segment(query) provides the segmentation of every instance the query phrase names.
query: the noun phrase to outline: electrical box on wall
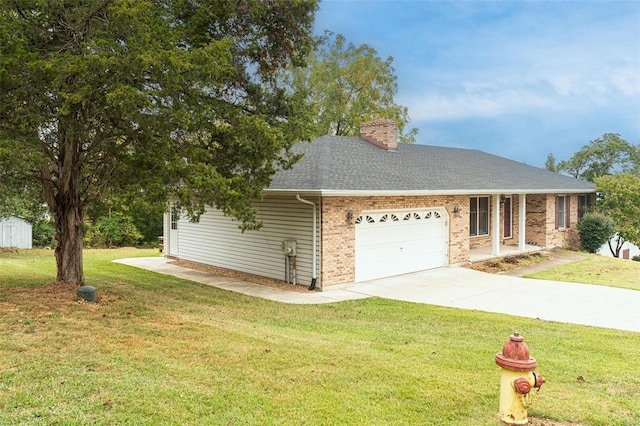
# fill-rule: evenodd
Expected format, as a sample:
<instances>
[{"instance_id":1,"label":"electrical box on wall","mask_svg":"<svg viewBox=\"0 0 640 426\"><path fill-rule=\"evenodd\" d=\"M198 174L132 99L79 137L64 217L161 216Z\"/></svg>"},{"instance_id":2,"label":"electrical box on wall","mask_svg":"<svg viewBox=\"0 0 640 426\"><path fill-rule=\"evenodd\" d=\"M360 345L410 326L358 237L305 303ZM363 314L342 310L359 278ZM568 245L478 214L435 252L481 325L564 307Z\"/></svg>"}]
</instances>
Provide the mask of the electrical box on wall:
<instances>
[{"instance_id":1,"label":"electrical box on wall","mask_svg":"<svg viewBox=\"0 0 640 426\"><path fill-rule=\"evenodd\" d=\"M296 254L297 244L295 240L284 240L282 244L283 251L286 257L287 256L296 256Z\"/></svg>"}]
</instances>

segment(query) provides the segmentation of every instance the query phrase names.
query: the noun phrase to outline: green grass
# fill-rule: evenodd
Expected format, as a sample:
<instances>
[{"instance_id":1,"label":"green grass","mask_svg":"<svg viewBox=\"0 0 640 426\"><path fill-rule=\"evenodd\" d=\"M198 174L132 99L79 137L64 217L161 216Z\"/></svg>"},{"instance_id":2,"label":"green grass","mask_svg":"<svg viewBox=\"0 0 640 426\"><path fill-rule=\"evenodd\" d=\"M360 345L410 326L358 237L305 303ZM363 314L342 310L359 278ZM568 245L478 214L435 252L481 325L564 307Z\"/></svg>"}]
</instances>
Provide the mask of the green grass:
<instances>
[{"instance_id":1,"label":"green grass","mask_svg":"<svg viewBox=\"0 0 640 426\"><path fill-rule=\"evenodd\" d=\"M601 255L571 252L571 253L581 255L585 259L559 267L528 275L525 277L530 278L591 284L623 288L635 290L640 290L640 262L620 259Z\"/></svg>"},{"instance_id":2,"label":"green grass","mask_svg":"<svg viewBox=\"0 0 640 426\"><path fill-rule=\"evenodd\" d=\"M521 332L538 362L538 370L547 380L529 413L531 417L591 425L640 425L640 333L585 327L510 316L377 299L311 306L289 305L253 298L113 263L112 258L154 255L154 251L89 250L85 254L86 283L97 287L101 300L98 304L76 301L73 290L47 285L55 275L52 252L34 251L0 255L0 425L497 425L499 370L493 358L514 330Z\"/></svg>"}]
</instances>

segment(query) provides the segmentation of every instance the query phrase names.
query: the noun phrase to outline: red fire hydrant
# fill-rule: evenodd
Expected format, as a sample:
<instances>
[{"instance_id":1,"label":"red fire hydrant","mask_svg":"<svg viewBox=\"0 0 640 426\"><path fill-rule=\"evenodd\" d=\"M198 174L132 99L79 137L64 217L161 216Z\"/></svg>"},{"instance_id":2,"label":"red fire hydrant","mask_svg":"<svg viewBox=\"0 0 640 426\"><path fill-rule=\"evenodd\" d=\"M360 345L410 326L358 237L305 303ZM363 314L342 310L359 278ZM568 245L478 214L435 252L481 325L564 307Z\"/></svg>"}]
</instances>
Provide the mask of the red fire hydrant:
<instances>
[{"instance_id":1,"label":"red fire hydrant","mask_svg":"<svg viewBox=\"0 0 640 426\"><path fill-rule=\"evenodd\" d=\"M529 349L517 331L513 333L503 347L502 352L496 354L494 362L501 367L500 408L499 414L501 422L511 425L528 425L527 410L533 403L532 387L538 390L545 383L545 379L534 371L537 365L536 360L530 356Z\"/></svg>"}]
</instances>

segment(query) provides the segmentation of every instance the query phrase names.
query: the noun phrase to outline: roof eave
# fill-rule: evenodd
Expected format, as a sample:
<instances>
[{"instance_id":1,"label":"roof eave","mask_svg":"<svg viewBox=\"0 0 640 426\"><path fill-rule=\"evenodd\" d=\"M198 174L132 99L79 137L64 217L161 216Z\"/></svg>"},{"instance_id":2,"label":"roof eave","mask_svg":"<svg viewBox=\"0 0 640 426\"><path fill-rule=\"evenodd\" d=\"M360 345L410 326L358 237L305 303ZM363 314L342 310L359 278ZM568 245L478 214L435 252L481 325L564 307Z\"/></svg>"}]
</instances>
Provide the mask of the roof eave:
<instances>
[{"instance_id":1,"label":"roof eave","mask_svg":"<svg viewBox=\"0 0 640 426\"><path fill-rule=\"evenodd\" d=\"M278 195L296 194L307 195L324 196L328 197L355 196L361 197L368 196L431 196L454 195L492 195L515 194L579 194L596 193L595 189L588 189L583 189L471 189L449 190L333 190L317 189L313 190L307 189L264 189L265 194Z\"/></svg>"}]
</instances>

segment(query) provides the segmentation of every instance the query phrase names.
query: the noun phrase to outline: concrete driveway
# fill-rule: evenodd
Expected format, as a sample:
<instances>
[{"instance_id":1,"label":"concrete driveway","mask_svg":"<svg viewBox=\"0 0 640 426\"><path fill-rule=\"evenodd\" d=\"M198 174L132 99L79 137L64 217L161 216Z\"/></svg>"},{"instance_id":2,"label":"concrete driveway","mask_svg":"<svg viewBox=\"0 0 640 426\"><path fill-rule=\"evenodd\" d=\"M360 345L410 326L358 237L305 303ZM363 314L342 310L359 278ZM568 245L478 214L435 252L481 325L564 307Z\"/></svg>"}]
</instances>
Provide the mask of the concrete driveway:
<instances>
[{"instance_id":1,"label":"concrete driveway","mask_svg":"<svg viewBox=\"0 0 640 426\"><path fill-rule=\"evenodd\" d=\"M348 291L370 296L457 308L478 310L569 323L640 332L640 291L629 290L600 286L531 279L480 272L466 268L458 267L427 271L372 281L348 287Z\"/></svg>"},{"instance_id":2,"label":"concrete driveway","mask_svg":"<svg viewBox=\"0 0 640 426\"><path fill-rule=\"evenodd\" d=\"M478 310L546 320L640 332L640 291L635 291L601 286L529 279L512 276L491 274L460 267L437 269L343 286L321 292L298 293L205 273L173 265L162 257L121 259L116 262L186 279L248 295L286 303L299 304L331 303L370 297L376 297L457 308Z\"/></svg>"}]
</instances>

